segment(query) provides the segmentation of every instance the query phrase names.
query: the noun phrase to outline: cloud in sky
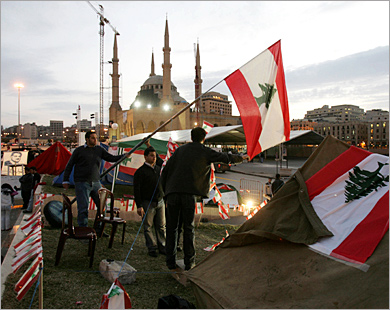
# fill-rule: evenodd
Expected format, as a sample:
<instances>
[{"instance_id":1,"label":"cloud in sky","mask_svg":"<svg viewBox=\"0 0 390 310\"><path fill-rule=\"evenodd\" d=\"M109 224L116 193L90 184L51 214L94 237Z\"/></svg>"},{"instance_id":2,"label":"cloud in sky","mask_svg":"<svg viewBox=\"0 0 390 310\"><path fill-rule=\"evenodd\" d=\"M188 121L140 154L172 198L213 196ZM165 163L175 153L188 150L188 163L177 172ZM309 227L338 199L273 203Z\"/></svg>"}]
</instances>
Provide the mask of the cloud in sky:
<instances>
[{"instance_id":1,"label":"cloud in sky","mask_svg":"<svg viewBox=\"0 0 390 310\"><path fill-rule=\"evenodd\" d=\"M278 40L282 38L282 50L290 108L291 118L302 118L308 109L319 107L325 104L333 105L346 103L359 105L365 109L379 108L388 109L389 27L389 3L379 1L316 1L312 2L296 1L103 1L105 15L121 34L118 38L121 104L123 109L128 109L150 72L151 53L154 49L156 74L162 75L164 31L166 14L168 14L173 82L182 96L190 103L194 98L194 44L199 38L200 46L203 86L205 91ZM21 122L36 122L47 126L50 119L63 119L66 127L74 123L73 113L80 103L83 118L88 118L90 113L98 112L99 98L99 20L86 1L1 1L1 49L2 125L6 127L17 124L17 92L12 84L22 81L25 85L21 92ZM111 65L104 64L105 104L105 123L108 118L108 109L111 98ZM113 33L110 27L105 26L104 62L112 59ZM233 98L225 84L221 83L215 89ZM233 101L233 111L238 112Z\"/></svg>"}]
</instances>

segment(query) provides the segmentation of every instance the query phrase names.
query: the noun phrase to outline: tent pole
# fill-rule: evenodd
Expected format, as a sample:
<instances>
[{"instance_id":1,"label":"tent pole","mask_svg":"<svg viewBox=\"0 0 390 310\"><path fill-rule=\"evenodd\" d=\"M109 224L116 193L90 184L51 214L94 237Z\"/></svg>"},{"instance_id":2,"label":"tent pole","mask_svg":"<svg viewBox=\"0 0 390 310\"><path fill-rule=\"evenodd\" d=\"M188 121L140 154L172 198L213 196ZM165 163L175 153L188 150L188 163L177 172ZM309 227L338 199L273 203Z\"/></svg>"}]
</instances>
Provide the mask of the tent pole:
<instances>
[{"instance_id":1,"label":"tent pole","mask_svg":"<svg viewBox=\"0 0 390 310\"><path fill-rule=\"evenodd\" d=\"M111 167L106 170L100 175L100 179L102 179L106 174L107 176L108 172L115 168L129 155L135 152L135 150L139 148L144 142L150 139L153 135L159 131L174 119L180 115L193 105L200 98L205 94L209 92L215 87L221 83L225 79L222 79L204 93L199 96L193 101L166 121L161 125L154 131L146 137L144 138L127 153L124 154L121 159L114 163Z\"/></svg>"}]
</instances>

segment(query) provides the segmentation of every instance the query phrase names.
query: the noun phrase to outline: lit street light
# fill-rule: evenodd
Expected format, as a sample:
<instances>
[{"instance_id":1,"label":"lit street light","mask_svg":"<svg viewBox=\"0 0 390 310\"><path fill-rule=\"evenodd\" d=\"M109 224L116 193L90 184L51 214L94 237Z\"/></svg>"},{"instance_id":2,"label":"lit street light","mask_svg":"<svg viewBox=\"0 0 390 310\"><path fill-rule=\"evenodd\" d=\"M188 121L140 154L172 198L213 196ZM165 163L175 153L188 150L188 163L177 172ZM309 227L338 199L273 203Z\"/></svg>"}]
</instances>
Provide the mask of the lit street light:
<instances>
[{"instance_id":1,"label":"lit street light","mask_svg":"<svg viewBox=\"0 0 390 310\"><path fill-rule=\"evenodd\" d=\"M18 138L18 142L20 142L20 133L21 135L20 130L20 89L24 87L24 85L20 83L16 83L15 85L14 83L14 87L18 88L18 123L17 132Z\"/></svg>"}]
</instances>

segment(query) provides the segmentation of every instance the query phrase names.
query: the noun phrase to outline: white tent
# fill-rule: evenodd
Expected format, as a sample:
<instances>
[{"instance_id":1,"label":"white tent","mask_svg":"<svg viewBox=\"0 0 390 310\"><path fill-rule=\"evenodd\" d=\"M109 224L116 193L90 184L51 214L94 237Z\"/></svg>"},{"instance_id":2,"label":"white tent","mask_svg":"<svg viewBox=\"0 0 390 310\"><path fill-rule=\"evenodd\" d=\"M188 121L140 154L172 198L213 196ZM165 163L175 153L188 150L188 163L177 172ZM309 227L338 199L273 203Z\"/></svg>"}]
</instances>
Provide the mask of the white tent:
<instances>
[{"instance_id":1,"label":"white tent","mask_svg":"<svg viewBox=\"0 0 390 310\"><path fill-rule=\"evenodd\" d=\"M206 143L227 145L231 145L235 144L240 145L245 145L246 143L243 126L241 125L235 125L233 126L227 126L213 127L207 135ZM285 143L289 144L320 144L324 138L324 137L311 130L303 130L299 131L291 131L290 136L290 140ZM174 142L181 144L191 142L191 129L184 129L186 130L162 131L158 132L152 137L159 140L168 141L170 136ZM120 142L124 142L138 140L142 139L148 136L151 133L140 133L117 141Z\"/></svg>"}]
</instances>

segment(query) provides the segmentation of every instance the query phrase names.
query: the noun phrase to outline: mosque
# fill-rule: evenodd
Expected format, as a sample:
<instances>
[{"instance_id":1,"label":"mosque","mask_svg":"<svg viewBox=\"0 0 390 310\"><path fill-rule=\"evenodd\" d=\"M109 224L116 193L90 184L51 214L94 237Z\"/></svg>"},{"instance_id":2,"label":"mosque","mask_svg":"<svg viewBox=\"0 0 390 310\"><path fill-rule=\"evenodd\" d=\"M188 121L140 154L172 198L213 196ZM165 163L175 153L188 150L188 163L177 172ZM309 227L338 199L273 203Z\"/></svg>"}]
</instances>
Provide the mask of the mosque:
<instances>
[{"instance_id":1,"label":"mosque","mask_svg":"<svg viewBox=\"0 0 390 310\"><path fill-rule=\"evenodd\" d=\"M109 115L110 127L109 131L110 141L133 135L140 133L152 132L188 105L187 100L180 96L176 86L171 82L171 71L169 39L168 22L166 19L163 51L164 57L164 61L162 65L163 75L155 75L154 54L152 51L151 70L149 77L143 84L134 101L130 106L128 110L123 110L119 102L119 63L117 41L116 34L114 39L114 43L112 63L113 69L111 76L112 80L112 100L109 110ZM186 129L190 129L202 124L204 120L217 126L235 125L241 124L241 120L239 116L232 116L232 108L227 96L216 92L208 92L191 107L194 109L188 109L166 125L160 131L165 131ZM202 85L199 46L198 42L196 55L195 78L194 82L195 86L195 98L198 98L202 93ZM118 124L117 128L111 127L114 123Z\"/></svg>"}]
</instances>

